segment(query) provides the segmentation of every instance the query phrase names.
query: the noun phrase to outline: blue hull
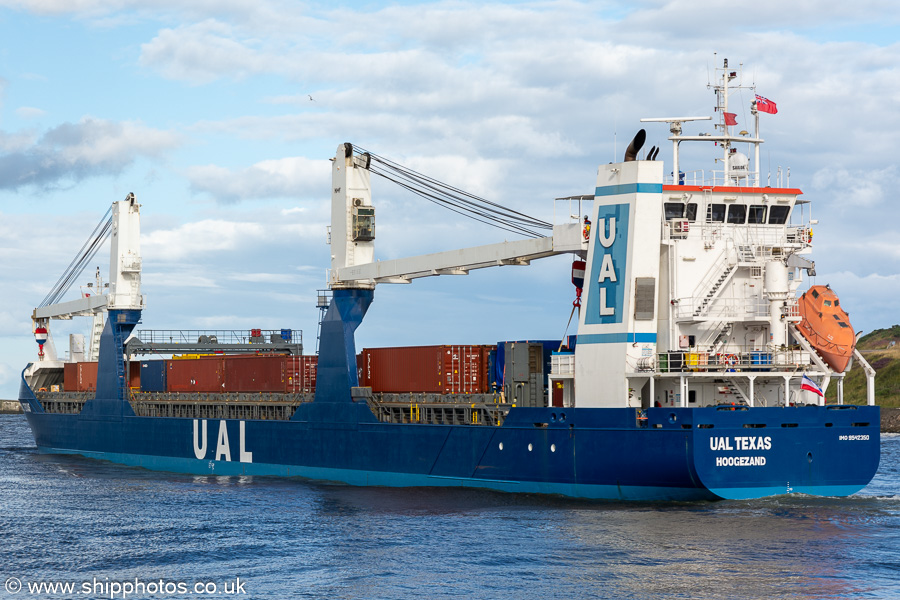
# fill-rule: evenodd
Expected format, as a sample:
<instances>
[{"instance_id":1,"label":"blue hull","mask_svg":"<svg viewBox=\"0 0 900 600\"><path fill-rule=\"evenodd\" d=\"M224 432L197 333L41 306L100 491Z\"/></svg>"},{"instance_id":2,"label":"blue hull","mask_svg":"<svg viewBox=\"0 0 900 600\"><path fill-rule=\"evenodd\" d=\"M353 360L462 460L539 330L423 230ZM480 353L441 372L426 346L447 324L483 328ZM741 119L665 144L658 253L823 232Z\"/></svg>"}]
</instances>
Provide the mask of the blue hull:
<instances>
[{"instance_id":1,"label":"blue hull","mask_svg":"<svg viewBox=\"0 0 900 600\"><path fill-rule=\"evenodd\" d=\"M353 485L470 487L510 492L553 494L579 498L625 500L679 500L744 499L795 492L828 496L845 496L864 488L879 467L878 407L841 407L759 408L736 412L707 409L649 409L646 428L640 425L634 409L513 409L502 427L378 423L365 404L314 403L299 407L300 419L285 421L202 420L129 416L114 420L98 420L76 415L26 413L38 446L44 452L77 454L150 469L198 474L288 476L342 482Z\"/></svg>"},{"instance_id":2,"label":"blue hull","mask_svg":"<svg viewBox=\"0 0 900 600\"><path fill-rule=\"evenodd\" d=\"M370 290L337 290L324 320L315 401L299 406L290 420L233 420L145 417L136 416L126 398L122 345L141 314L137 311L112 311L101 339L97 395L77 414L47 414L23 377L19 398L38 445L43 452L70 453L153 469L199 474L297 476L357 485L470 487L512 492L556 494L580 498L622 500L681 500L742 499L796 492L830 496L852 494L867 485L877 471L880 455L880 408L850 406L771 408L650 408L644 419L632 408L512 408L502 426L397 424L379 422L366 404L352 396L357 380L353 334L373 297Z\"/></svg>"}]
</instances>

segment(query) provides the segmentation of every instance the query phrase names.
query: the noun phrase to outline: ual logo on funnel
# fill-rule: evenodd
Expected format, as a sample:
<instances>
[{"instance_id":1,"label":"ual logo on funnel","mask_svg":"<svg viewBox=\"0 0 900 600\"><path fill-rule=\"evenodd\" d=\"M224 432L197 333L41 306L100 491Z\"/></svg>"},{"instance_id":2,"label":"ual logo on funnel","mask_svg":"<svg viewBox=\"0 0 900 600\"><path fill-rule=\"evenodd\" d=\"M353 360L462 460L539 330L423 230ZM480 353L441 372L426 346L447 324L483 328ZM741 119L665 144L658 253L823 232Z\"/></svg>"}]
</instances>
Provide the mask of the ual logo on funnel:
<instances>
[{"instance_id":1,"label":"ual logo on funnel","mask_svg":"<svg viewBox=\"0 0 900 600\"><path fill-rule=\"evenodd\" d=\"M625 270L628 248L629 204L618 204L599 207L596 223L593 228L595 235L593 254L591 263L590 286L586 318L586 323L597 324L622 323L624 292L623 278Z\"/></svg>"}]
</instances>

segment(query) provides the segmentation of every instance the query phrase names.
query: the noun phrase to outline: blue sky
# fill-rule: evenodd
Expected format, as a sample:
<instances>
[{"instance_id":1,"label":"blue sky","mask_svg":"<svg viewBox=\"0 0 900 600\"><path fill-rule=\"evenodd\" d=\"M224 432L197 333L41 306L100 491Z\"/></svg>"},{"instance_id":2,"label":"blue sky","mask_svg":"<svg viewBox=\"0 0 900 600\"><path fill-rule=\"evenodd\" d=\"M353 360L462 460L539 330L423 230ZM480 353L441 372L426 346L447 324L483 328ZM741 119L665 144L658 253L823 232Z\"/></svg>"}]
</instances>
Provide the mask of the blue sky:
<instances>
[{"instance_id":1,"label":"blue sky","mask_svg":"<svg viewBox=\"0 0 900 600\"><path fill-rule=\"evenodd\" d=\"M896 324L900 283L896 157L900 112L900 11L887 1L784 3L767 0L731 4L727 15L712 1L299 3L267 0L67 0L0 0L0 355L0 397L15 397L20 369L36 357L29 316L112 202L133 191L142 205L146 329L302 328L309 350L315 347L315 297L328 265L329 162L338 144L349 141L476 194L549 220L554 197L592 191L597 164L612 161L639 127L640 117L712 114L713 96L706 86L714 54L745 65L745 76L780 107L778 116L763 115L763 170L791 167L791 185L802 188L814 207L817 283L831 283L858 329L867 330ZM417 281L409 286L382 286L358 336L358 346L447 343L489 343L504 339L561 337L572 302L567 259L563 257L533 264ZM455 217L374 178L372 199L378 210L377 256L390 258L503 240L504 233ZM660 159L672 160L664 126L650 127L648 145L663 143ZM88 322L53 323L58 345ZM690 168L714 169L709 153ZM749 123L748 105L740 107L738 122ZM108 250L94 261L106 272Z\"/></svg>"}]
</instances>

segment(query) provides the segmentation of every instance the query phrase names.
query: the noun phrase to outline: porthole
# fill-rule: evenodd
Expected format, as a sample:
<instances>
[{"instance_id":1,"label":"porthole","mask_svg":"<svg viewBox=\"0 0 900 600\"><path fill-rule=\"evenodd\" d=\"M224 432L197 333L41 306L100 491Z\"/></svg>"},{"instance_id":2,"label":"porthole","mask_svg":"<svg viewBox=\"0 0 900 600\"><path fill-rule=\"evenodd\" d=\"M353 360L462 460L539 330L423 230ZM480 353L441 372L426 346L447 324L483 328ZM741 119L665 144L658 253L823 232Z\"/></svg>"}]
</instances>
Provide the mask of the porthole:
<instances>
[{"instance_id":1,"label":"porthole","mask_svg":"<svg viewBox=\"0 0 900 600\"><path fill-rule=\"evenodd\" d=\"M501 441L499 444L499 450L502 451L503 449L503 444Z\"/></svg>"},{"instance_id":2,"label":"porthole","mask_svg":"<svg viewBox=\"0 0 900 600\"><path fill-rule=\"evenodd\" d=\"M550 452L554 452L556 451L556 447L555 444L551 444L550 450L552 451Z\"/></svg>"},{"instance_id":3,"label":"porthole","mask_svg":"<svg viewBox=\"0 0 900 600\"><path fill-rule=\"evenodd\" d=\"M528 446L528 450L530 453L533 449L533 445L529 443Z\"/></svg>"}]
</instances>

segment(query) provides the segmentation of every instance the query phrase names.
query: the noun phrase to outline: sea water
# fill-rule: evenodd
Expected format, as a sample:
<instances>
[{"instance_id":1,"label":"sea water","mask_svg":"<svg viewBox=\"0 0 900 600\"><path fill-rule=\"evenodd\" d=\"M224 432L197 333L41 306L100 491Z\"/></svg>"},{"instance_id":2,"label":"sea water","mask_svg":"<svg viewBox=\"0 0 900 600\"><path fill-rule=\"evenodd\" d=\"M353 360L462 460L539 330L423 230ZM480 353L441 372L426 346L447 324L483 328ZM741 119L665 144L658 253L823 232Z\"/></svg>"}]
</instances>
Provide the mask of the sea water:
<instances>
[{"instance_id":1,"label":"sea water","mask_svg":"<svg viewBox=\"0 0 900 600\"><path fill-rule=\"evenodd\" d=\"M900 435L883 435L881 466L872 484L849 499L785 496L761 500L646 504L591 502L470 490L359 488L277 478L193 476L154 472L71 456L38 454L24 416L0 414L0 598L388 598L424 600L434 598L483 598L488 599L655 598L900 598Z\"/></svg>"}]
</instances>

